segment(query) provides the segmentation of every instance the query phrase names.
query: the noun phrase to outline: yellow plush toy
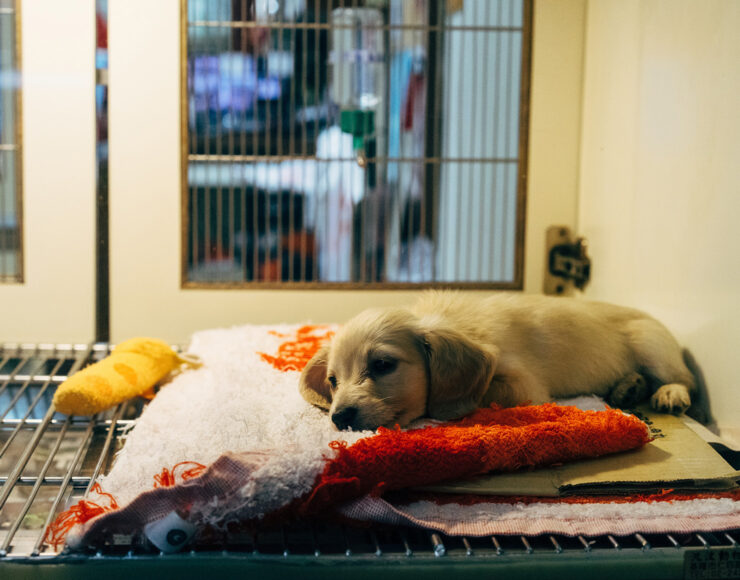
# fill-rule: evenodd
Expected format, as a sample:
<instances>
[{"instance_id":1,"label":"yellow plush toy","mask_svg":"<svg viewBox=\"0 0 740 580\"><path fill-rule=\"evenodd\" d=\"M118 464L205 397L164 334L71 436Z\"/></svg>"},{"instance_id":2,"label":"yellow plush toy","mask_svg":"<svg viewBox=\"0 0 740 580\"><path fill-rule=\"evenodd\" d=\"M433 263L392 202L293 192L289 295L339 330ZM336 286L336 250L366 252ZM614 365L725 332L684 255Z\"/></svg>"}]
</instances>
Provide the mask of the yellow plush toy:
<instances>
[{"instance_id":1,"label":"yellow plush toy","mask_svg":"<svg viewBox=\"0 0 740 580\"><path fill-rule=\"evenodd\" d=\"M171 372L179 368L182 363L195 368L200 364L191 358L181 357L163 341L151 338L133 338L117 345L109 356L74 374L61 384L54 395L53 404L59 412L70 415L92 415L136 396L144 395Z\"/></svg>"}]
</instances>

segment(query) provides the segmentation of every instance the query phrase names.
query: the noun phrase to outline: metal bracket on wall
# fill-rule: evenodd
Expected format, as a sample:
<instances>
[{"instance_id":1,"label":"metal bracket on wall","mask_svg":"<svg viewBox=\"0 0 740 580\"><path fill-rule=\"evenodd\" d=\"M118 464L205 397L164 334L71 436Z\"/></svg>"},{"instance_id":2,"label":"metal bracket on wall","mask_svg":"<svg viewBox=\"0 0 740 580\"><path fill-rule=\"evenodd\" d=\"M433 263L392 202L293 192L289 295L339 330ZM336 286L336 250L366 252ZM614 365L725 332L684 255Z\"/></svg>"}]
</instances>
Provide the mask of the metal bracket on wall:
<instances>
[{"instance_id":1,"label":"metal bracket on wall","mask_svg":"<svg viewBox=\"0 0 740 580\"><path fill-rule=\"evenodd\" d=\"M591 261L587 253L587 244L583 237L575 238L568 226L552 226L547 229L546 242L546 249L547 253L544 283L544 294L549 295L572 295L575 288L583 290L590 280Z\"/></svg>"}]
</instances>

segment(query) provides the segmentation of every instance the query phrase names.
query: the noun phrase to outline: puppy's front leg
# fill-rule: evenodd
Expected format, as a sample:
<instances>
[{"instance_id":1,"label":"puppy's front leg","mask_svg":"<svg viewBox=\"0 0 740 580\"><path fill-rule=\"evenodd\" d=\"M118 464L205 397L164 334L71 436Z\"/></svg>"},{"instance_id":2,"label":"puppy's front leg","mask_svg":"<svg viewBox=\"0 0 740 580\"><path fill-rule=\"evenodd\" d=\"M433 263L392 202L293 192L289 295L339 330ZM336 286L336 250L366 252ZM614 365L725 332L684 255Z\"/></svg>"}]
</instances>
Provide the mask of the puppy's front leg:
<instances>
[{"instance_id":1,"label":"puppy's front leg","mask_svg":"<svg viewBox=\"0 0 740 580\"><path fill-rule=\"evenodd\" d=\"M651 406L656 410L667 413L682 414L691 404L691 399L688 386L678 383L672 383L661 386L653 395L651 399Z\"/></svg>"}]
</instances>

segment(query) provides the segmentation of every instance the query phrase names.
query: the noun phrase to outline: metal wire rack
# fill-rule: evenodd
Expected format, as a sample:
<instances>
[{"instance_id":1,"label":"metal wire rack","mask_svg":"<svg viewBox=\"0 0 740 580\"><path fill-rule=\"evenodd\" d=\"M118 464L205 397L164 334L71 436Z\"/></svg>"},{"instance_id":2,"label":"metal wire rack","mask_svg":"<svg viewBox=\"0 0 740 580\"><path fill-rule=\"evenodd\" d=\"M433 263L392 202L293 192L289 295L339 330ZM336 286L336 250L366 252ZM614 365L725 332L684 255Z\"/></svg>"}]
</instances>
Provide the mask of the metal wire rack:
<instances>
[{"instance_id":1,"label":"metal wire rack","mask_svg":"<svg viewBox=\"0 0 740 580\"><path fill-rule=\"evenodd\" d=\"M575 578L579 572L589 577L597 570L606 578L629 569L641 571L639 577L733 578L740 569L740 530L711 533L576 537L557 535L525 536L454 537L412 528L380 526L356 527L320 521L299 523L284 527L203 535L183 554L163 556L143 536L115 535L109 544L83 554L55 550L44 541L45 529L56 515L82 498L99 475L107 472L126 432L143 409L143 403L135 400L90 418L69 417L56 413L51 405L54 390L66 377L109 353L109 344L79 345L29 345L7 344L0 346L0 577L5 570L33 576L41 570L55 570L82 562L114 566L116 570L136 569L137 574L149 569L159 575L171 572L194 577L206 570L263 572L280 576L300 564L302 576L321 577L382 566L386 575L452 570L473 576L503 569L508 579L546 572L549 578ZM101 574L100 568L76 568L75 573Z\"/></svg>"}]
</instances>

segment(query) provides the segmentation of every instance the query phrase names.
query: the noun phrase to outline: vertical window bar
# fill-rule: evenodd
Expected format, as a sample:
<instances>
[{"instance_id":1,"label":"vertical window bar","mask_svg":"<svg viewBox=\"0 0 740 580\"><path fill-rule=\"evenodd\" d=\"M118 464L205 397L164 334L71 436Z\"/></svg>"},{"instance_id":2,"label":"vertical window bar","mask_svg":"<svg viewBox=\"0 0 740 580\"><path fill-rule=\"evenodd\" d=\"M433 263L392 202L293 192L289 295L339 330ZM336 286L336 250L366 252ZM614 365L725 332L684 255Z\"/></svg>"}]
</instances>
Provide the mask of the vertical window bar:
<instances>
[{"instance_id":1,"label":"vertical window bar","mask_svg":"<svg viewBox=\"0 0 740 580\"><path fill-rule=\"evenodd\" d=\"M434 93L434 107L429 109L427 113L432 115L428 122L432 127L433 151L440 156L444 156L441 140L442 129L441 114L444 96L443 91L444 74L443 67L446 44L446 13L443 2L432 0L430 12L430 26L436 26L437 30L430 33L430 37L435 39L433 50L430 44L429 53L434 55L434 65L431 69L433 77L428 80L427 91ZM427 170L432 172L430 201L431 207L428 211L431 215L430 223L430 237L434 248L438 248L440 242L439 221L434 208L439 207L440 201L439 193L441 168L440 164L428 163ZM432 256L430 260L431 281L439 280L440 271L437 260Z\"/></svg>"},{"instance_id":2,"label":"vertical window bar","mask_svg":"<svg viewBox=\"0 0 740 580\"><path fill-rule=\"evenodd\" d=\"M296 259L296 248L295 244L297 235L296 232L297 225L295 219L296 210L295 179L295 165L291 170L290 176L289 193L289 211L288 228L289 232L287 253L289 257L288 268L288 280L292 281L296 279L295 267ZM296 117L295 113L296 93L295 83L291 82L288 108L289 114L289 125L291 128L296 126ZM291 55L293 55L292 65L292 78L295 78L295 56L296 52L295 45L296 30L288 30L289 46ZM291 130L288 137L288 155L292 160L295 156L295 133ZM301 209L305 221L305 202Z\"/></svg>"},{"instance_id":3,"label":"vertical window bar","mask_svg":"<svg viewBox=\"0 0 740 580\"><path fill-rule=\"evenodd\" d=\"M242 163L239 167L238 185L241 203L241 212L239 222L239 240L241 252L241 280L248 281L253 280L248 272L247 259L248 245L247 218L248 214L247 209L248 195L247 197L246 164ZM247 152L247 141L248 111L246 104L247 92L243 87L244 94L243 101L243 110L241 118L240 139L240 154L244 156ZM247 55L247 29L239 29L240 55ZM247 7L247 0L240 0L240 18L242 22L248 20ZM246 63L242 62L242 72L240 80L244 88L247 84L249 73Z\"/></svg>"},{"instance_id":4,"label":"vertical window bar","mask_svg":"<svg viewBox=\"0 0 740 580\"><path fill-rule=\"evenodd\" d=\"M516 165L509 163L505 164L507 190L504 199L504 214L503 227L501 233L502 244L504 248L509 248L509 222L508 218L510 207L510 191L509 186L512 181L511 176L512 168L516 177ZM510 88L512 84L513 64L513 50L514 32L507 32L508 42L508 48L507 52L508 60L506 83L505 87ZM511 136L512 122L511 115L507 113L506 118L505 147L505 157L508 158L516 157L515 148L512 151L511 142ZM508 0L508 25L513 26L513 11L515 0ZM507 90L506 110L510 111L515 100L511 94L511 90ZM500 260L503 266L503 253Z\"/></svg>"},{"instance_id":5,"label":"vertical window bar","mask_svg":"<svg viewBox=\"0 0 740 580\"><path fill-rule=\"evenodd\" d=\"M223 198L222 161L213 164L214 169L215 185L211 190L211 194L215 196L215 201L210 201L215 213L214 226L215 232L211 232L206 260L213 265L217 263L221 253L221 242L223 229L222 216ZM224 57L228 57L229 52L223 52L218 48L230 49L230 36L225 46L216 48L219 83L216 102L216 141L215 146L216 154L220 160L223 156L224 136L224 105L221 101L222 96L221 81L224 76L224 70L226 64ZM221 45L223 33L231 30L219 28L214 29L218 34L218 41ZM218 281L218 270L214 270L213 278ZM234 19L230 9L230 19ZM217 18L221 15L217 14Z\"/></svg>"},{"instance_id":6,"label":"vertical window bar","mask_svg":"<svg viewBox=\"0 0 740 580\"><path fill-rule=\"evenodd\" d=\"M252 244L252 258L251 281L259 281L259 191L256 178L250 181L245 179L245 188L251 193L252 203L252 234L247 233L247 238ZM252 92L252 155L259 155L259 136L260 120L258 116L258 100L257 89L259 80L258 67L258 44L256 40L258 33L256 29L252 29L255 33L249 36L251 48L251 64L253 76L252 84L254 88ZM243 18L251 23L256 24L257 19L254 1L250 0ZM257 178L257 163L249 162L249 174Z\"/></svg>"},{"instance_id":7,"label":"vertical window bar","mask_svg":"<svg viewBox=\"0 0 740 580\"><path fill-rule=\"evenodd\" d=\"M483 75L477 74L474 78L471 96L472 100L471 107L471 157L481 159L485 156L477 138L478 128L480 124L479 109L483 107L481 89ZM481 265L481 255L485 250L480 242L482 237L482 230L479 226L479 222L476 218L475 211L470 211L470 222L469 254L471 258L468 264L468 280L477 280ZM480 171L486 165L482 162L470 165L471 186L470 201L473 208L480 207L482 181ZM481 58L480 52L481 40L481 31L472 31L471 35L473 71L479 71ZM480 3L476 3L473 8L473 23L484 22L481 18L484 7Z\"/></svg>"},{"instance_id":8,"label":"vertical window bar","mask_svg":"<svg viewBox=\"0 0 740 580\"><path fill-rule=\"evenodd\" d=\"M456 155L458 159L466 157L467 150L463 138L463 127L466 123L463 117L464 111L469 110L466 104L465 83L461 81L465 70L467 41L469 36L463 34L461 30L455 30L459 46L457 82L458 90L458 97L456 105L455 117L457 121L457 146ZM464 178L466 165L461 162L458 166L458 188L454 196L457 200L457 238L464 247L468 247L469 242L468 235L468 228L464 227L468 215L467 190ZM456 279L466 281L468 251L458 253L458 266L456 270ZM466 25L464 8L461 16L462 24Z\"/></svg>"},{"instance_id":9,"label":"vertical window bar","mask_svg":"<svg viewBox=\"0 0 740 580\"><path fill-rule=\"evenodd\" d=\"M275 194L277 202L276 251L277 254L275 258L276 266L276 277L275 281L278 282L283 279L283 237L284 233L283 220L283 204L284 176L283 171L280 170L282 161L274 167L279 170L278 186ZM283 87L281 83L277 106L277 121L276 126L277 134L276 138L277 154L282 157L285 152L283 148ZM282 82L282 65L285 29L282 26L276 30L277 38L277 50L281 63L280 78ZM284 8L284 4L280 3L277 17L279 25L285 24L282 15Z\"/></svg>"}]
</instances>

